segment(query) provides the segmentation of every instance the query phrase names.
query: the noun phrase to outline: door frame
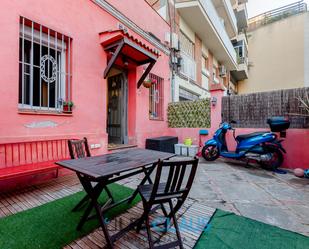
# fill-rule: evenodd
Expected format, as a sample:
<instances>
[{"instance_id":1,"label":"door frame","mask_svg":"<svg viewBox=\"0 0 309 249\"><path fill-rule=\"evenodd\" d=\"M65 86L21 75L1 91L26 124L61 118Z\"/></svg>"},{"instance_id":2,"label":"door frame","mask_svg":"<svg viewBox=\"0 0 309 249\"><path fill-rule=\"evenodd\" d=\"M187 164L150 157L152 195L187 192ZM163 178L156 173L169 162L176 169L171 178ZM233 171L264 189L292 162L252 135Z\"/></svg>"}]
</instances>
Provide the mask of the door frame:
<instances>
[{"instance_id":1,"label":"door frame","mask_svg":"<svg viewBox=\"0 0 309 249\"><path fill-rule=\"evenodd\" d=\"M128 144L128 74L125 70L121 69L123 68L115 67L116 69L121 71L121 73L111 76L107 77L107 106L106 110L107 116L106 122L107 126L106 129L108 132L108 122L109 112L108 114L109 106L108 107L109 99L109 78L113 77L120 76L121 80L121 97L120 101L121 105L120 104L121 111L120 109L121 114L120 127L120 134L121 144ZM108 136L109 138L109 133Z\"/></svg>"},{"instance_id":2,"label":"door frame","mask_svg":"<svg viewBox=\"0 0 309 249\"><path fill-rule=\"evenodd\" d=\"M121 72L122 78L122 92L123 100L121 101L122 105L121 112L122 110L121 126L121 137L123 144L128 144L128 76L127 72L126 72L122 70L122 74Z\"/></svg>"}]
</instances>

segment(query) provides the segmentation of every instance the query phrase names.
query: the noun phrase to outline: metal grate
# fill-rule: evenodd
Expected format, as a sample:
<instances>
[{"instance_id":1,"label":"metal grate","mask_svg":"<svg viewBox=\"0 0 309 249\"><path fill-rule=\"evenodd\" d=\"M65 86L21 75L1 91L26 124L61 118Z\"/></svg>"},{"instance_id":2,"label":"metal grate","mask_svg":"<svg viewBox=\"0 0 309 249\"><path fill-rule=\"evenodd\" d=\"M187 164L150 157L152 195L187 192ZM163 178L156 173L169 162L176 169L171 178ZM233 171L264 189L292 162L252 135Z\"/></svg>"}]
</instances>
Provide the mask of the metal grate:
<instances>
[{"instance_id":1,"label":"metal grate","mask_svg":"<svg viewBox=\"0 0 309 249\"><path fill-rule=\"evenodd\" d=\"M64 102L71 102L71 83L72 79L71 68L71 53L72 39L58 32L20 16L20 36L19 40L20 44L19 55L19 108L24 109L32 109L56 111L62 111Z\"/></svg>"},{"instance_id":2,"label":"metal grate","mask_svg":"<svg viewBox=\"0 0 309 249\"><path fill-rule=\"evenodd\" d=\"M154 74L150 73L149 76L150 79L153 83L151 87L150 88L149 109L150 119L159 120L163 120L163 91L164 93L163 85L164 79Z\"/></svg>"}]
</instances>

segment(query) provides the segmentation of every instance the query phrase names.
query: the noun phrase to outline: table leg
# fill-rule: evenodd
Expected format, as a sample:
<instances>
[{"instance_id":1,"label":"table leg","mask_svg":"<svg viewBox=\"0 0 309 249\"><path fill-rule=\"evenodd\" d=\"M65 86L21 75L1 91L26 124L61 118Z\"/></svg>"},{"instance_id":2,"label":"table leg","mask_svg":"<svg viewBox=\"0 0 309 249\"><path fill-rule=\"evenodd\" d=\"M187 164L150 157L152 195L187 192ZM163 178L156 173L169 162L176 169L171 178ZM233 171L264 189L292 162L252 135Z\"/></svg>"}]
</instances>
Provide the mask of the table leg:
<instances>
[{"instance_id":1,"label":"table leg","mask_svg":"<svg viewBox=\"0 0 309 249\"><path fill-rule=\"evenodd\" d=\"M157 163L154 163L151 168L148 169L144 168L144 172L145 176L142 180L140 184L140 185L144 185L146 182L147 180L151 185L152 183L152 181L150 177L151 173L154 171L156 164ZM138 189L136 189L129 199L128 202L128 203L132 203L133 199L134 200L138 193Z\"/></svg>"},{"instance_id":2,"label":"table leg","mask_svg":"<svg viewBox=\"0 0 309 249\"><path fill-rule=\"evenodd\" d=\"M82 198L72 210L72 212L76 212L77 211L85 205L89 200L89 196L86 194L87 195ZM81 174L77 173L77 176L81 183L83 176Z\"/></svg>"},{"instance_id":3,"label":"table leg","mask_svg":"<svg viewBox=\"0 0 309 249\"><path fill-rule=\"evenodd\" d=\"M72 212L76 212L77 211L85 205L89 200L89 196L87 195L85 196L84 196L82 200L72 209Z\"/></svg>"},{"instance_id":4,"label":"table leg","mask_svg":"<svg viewBox=\"0 0 309 249\"><path fill-rule=\"evenodd\" d=\"M109 248L113 248L113 244L107 229L104 219L103 213L102 213L100 204L98 203L98 199L101 193L106 185L102 182L99 182L94 188L92 185L90 180L85 177L81 177L80 179L82 184L90 199L90 203L82 218L79 225L81 228L83 224L84 224L88 217L92 208L95 208L96 213L99 220L100 225L102 229L107 243L107 247Z\"/></svg>"}]
</instances>

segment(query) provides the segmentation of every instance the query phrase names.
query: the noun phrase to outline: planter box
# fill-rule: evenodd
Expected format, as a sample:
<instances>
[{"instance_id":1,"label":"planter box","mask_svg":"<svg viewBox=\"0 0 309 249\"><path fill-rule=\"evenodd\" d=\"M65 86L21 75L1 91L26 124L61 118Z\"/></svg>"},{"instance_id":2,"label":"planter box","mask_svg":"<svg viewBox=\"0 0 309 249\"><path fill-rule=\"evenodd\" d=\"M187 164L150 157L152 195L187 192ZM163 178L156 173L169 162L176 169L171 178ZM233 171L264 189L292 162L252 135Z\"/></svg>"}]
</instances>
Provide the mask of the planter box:
<instances>
[{"instance_id":1,"label":"planter box","mask_svg":"<svg viewBox=\"0 0 309 249\"><path fill-rule=\"evenodd\" d=\"M175 144L175 154L182 156L195 157L198 152L198 148L200 148L196 145L187 146L183 144Z\"/></svg>"},{"instance_id":2,"label":"planter box","mask_svg":"<svg viewBox=\"0 0 309 249\"><path fill-rule=\"evenodd\" d=\"M174 145L178 143L178 137L167 136L163 136L163 137L152 138L146 139L146 149L148 149L160 151L165 152L174 153Z\"/></svg>"}]
</instances>

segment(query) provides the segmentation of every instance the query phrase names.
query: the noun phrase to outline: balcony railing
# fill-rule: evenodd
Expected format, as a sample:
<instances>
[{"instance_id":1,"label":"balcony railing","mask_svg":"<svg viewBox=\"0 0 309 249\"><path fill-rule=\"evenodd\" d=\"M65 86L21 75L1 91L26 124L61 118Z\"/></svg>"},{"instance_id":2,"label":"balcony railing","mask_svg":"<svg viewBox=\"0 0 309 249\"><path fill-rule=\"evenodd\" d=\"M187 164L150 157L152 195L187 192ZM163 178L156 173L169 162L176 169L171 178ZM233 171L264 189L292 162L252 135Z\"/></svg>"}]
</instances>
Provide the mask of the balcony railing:
<instances>
[{"instance_id":1,"label":"balcony railing","mask_svg":"<svg viewBox=\"0 0 309 249\"><path fill-rule=\"evenodd\" d=\"M234 12L233 7L230 0L224 0L225 3L227 7L227 9L232 20L232 24L234 27L234 28L236 31L237 33L237 20Z\"/></svg>"},{"instance_id":2,"label":"balcony railing","mask_svg":"<svg viewBox=\"0 0 309 249\"><path fill-rule=\"evenodd\" d=\"M244 64L248 65L248 58L247 53L248 55L246 47L243 45L238 45L240 46L235 46L234 48L236 52L237 56L237 63L240 64Z\"/></svg>"},{"instance_id":3,"label":"balcony railing","mask_svg":"<svg viewBox=\"0 0 309 249\"><path fill-rule=\"evenodd\" d=\"M217 31L217 32L224 44L229 53L234 60L235 62L236 60L236 54L232 44L228 35L223 24L222 23L216 10L211 0L199 0L204 10L207 14L209 17L209 18Z\"/></svg>"},{"instance_id":4,"label":"balcony railing","mask_svg":"<svg viewBox=\"0 0 309 249\"><path fill-rule=\"evenodd\" d=\"M194 59L182 52L181 53L182 61L180 69L180 73L187 77L187 78L191 80L196 81L196 63L194 60Z\"/></svg>"},{"instance_id":5,"label":"balcony railing","mask_svg":"<svg viewBox=\"0 0 309 249\"><path fill-rule=\"evenodd\" d=\"M248 58L246 57L239 57L237 58L238 64L244 64L248 65Z\"/></svg>"},{"instance_id":6,"label":"balcony railing","mask_svg":"<svg viewBox=\"0 0 309 249\"><path fill-rule=\"evenodd\" d=\"M302 0L303 1L296 2L276 9L266 12L262 14L249 19L249 30L252 30L264 25L266 25L293 15L296 15L305 12L307 12L307 4Z\"/></svg>"}]
</instances>

